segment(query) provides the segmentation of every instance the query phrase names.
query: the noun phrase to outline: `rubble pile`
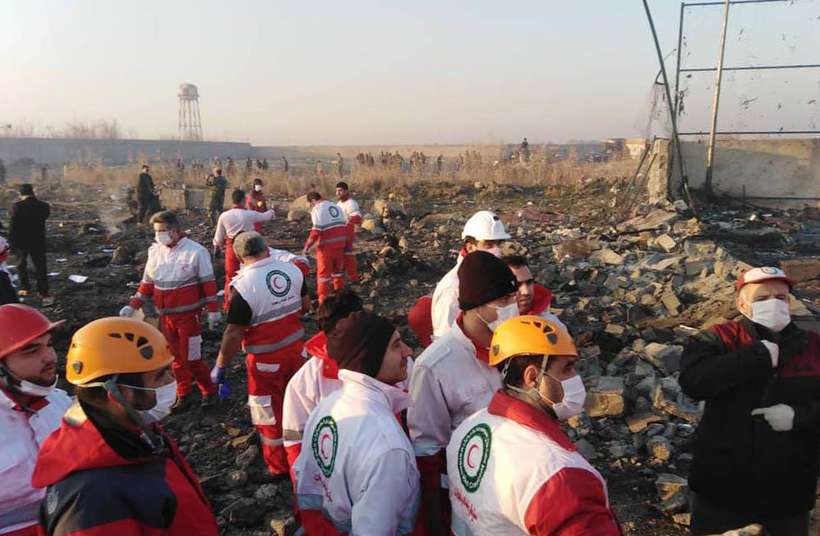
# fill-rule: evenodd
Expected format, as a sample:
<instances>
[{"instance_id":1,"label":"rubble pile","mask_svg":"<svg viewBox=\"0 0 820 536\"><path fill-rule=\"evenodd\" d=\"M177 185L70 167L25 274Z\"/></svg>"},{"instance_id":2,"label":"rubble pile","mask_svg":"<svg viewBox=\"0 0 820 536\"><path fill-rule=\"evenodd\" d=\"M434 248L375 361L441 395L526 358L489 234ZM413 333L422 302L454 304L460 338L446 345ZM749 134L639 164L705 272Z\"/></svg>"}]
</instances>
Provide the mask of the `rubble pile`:
<instances>
[{"instance_id":1,"label":"rubble pile","mask_svg":"<svg viewBox=\"0 0 820 536\"><path fill-rule=\"evenodd\" d=\"M373 195L352 184L354 196L366 214L356 244L361 280L358 290L367 304L399 324L406 340L419 347L406 325L406 313L418 297L431 293L438 280L453 266L462 243L461 232L466 219L478 209L494 209L514 238L504 244L504 252L526 254L538 281L554 292L553 310L568 325L583 356L578 365L588 390L587 412L569 422L569 432L581 452L603 473L609 485L610 499L630 535L681 535L688 520L686 477L691 456L690 444L702 408L683 394L677 381L684 344L692 332L735 316L733 278L751 265L781 265L797 282L792 315L809 326L820 311L820 213L812 209L785 211L715 204L695 219L685 206L641 206L623 222L611 201L616 184L596 180L579 186L522 187L503 184L409 184ZM58 354L64 355L70 333L97 317L114 315L136 289L154 233L129 222L129 209L97 186L76 186L42 193L41 198L52 203L49 261L54 302L42 305L48 317L67 319L67 331L56 340ZM197 407L168 419L167 428L175 436L202 481L224 535L293 534L291 482L269 478L244 404L245 376L243 360L237 359L228 374L234 393L228 401L207 414ZM264 234L272 246L299 252L309 228L309 206L302 199L274 199L278 220L265 225ZM182 217L192 239L209 246L214 232L203 211L188 211ZM210 361L216 357L221 332L204 331L203 356ZM217 280L223 279L223 259L214 259ZM315 324L306 318L307 334L316 332Z\"/></svg>"}]
</instances>

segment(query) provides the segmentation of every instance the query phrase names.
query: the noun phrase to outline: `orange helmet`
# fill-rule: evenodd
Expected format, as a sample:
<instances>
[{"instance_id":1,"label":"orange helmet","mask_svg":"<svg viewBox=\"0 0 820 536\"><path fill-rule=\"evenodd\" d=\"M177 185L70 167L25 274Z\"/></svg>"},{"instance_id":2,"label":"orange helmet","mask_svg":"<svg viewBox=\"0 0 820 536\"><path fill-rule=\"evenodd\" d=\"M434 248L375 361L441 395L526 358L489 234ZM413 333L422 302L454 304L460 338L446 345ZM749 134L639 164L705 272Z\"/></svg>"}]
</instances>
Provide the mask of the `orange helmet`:
<instances>
[{"instance_id":1,"label":"orange helmet","mask_svg":"<svg viewBox=\"0 0 820 536\"><path fill-rule=\"evenodd\" d=\"M66 378L72 384L81 386L107 375L148 372L162 368L172 363L173 357L167 342L161 332L149 324L135 319L120 317L109 317L93 321L79 329L72 338L67 355Z\"/></svg>"},{"instance_id":2,"label":"orange helmet","mask_svg":"<svg viewBox=\"0 0 820 536\"><path fill-rule=\"evenodd\" d=\"M63 324L65 321L52 322L36 309L22 304L5 304L0 307L0 360L15 352L38 338Z\"/></svg>"},{"instance_id":3,"label":"orange helmet","mask_svg":"<svg viewBox=\"0 0 820 536\"><path fill-rule=\"evenodd\" d=\"M564 328L554 322L535 315L527 315L509 319L503 322L495 331L492 338L489 355L489 365L495 366L511 358L524 355L561 356L579 356L572 338Z\"/></svg>"}]
</instances>

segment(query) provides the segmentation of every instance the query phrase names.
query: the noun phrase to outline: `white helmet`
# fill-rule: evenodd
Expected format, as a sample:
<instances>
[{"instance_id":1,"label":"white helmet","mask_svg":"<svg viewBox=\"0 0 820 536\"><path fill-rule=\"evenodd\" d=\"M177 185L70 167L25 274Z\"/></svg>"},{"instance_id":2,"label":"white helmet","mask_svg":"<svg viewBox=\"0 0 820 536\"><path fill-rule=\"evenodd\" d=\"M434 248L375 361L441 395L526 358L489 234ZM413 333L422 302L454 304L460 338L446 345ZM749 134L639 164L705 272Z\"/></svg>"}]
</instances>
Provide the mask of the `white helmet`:
<instances>
[{"instance_id":1,"label":"white helmet","mask_svg":"<svg viewBox=\"0 0 820 536\"><path fill-rule=\"evenodd\" d=\"M484 210L476 213L469 218L464 227L462 234L462 239L469 237L475 238L477 240L506 240L512 238L506 231L503 223L497 215L493 212Z\"/></svg>"}]
</instances>

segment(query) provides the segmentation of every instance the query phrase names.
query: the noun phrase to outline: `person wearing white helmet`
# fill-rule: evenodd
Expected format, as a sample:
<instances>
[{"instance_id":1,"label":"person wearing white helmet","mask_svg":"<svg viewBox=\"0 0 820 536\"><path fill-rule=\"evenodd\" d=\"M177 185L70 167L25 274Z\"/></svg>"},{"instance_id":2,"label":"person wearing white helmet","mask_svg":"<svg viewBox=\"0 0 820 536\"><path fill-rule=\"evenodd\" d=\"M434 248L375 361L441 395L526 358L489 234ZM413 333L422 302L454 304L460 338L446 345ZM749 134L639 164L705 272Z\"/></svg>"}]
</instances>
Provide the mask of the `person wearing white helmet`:
<instances>
[{"instance_id":1,"label":"person wearing white helmet","mask_svg":"<svg viewBox=\"0 0 820 536\"><path fill-rule=\"evenodd\" d=\"M679 382L684 392L692 398L705 401L705 408L696 433L689 479L691 494L691 533L696 536L722 532L757 522L771 535L808 536L809 512L814 507L819 470L820 432L820 334L796 326L790 315L790 291L793 283L782 270L772 266L749 269L736 282L736 304L740 317L700 332L689 341L683 352Z\"/></svg>"},{"instance_id":2,"label":"person wearing white helmet","mask_svg":"<svg viewBox=\"0 0 820 536\"><path fill-rule=\"evenodd\" d=\"M433 325L433 339L439 338L444 335L455 320L459 313L458 297L459 291L458 269L464 257L474 251L486 251L500 258L501 254L501 243L511 238L507 232L503 223L495 213L487 210L477 212L469 218L464 227L462 234L464 245L460 253L455 266L439 281L433 293L431 310Z\"/></svg>"}]
</instances>

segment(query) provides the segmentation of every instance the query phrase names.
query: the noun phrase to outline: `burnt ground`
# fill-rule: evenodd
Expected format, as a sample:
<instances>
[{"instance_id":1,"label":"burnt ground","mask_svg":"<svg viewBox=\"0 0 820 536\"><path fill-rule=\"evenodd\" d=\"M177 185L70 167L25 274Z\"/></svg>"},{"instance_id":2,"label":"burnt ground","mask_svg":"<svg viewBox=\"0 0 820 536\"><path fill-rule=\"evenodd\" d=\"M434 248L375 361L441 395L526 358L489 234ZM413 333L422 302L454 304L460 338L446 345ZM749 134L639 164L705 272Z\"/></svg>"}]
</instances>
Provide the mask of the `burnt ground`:
<instances>
[{"instance_id":1,"label":"burnt ground","mask_svg":"<svg viewBox=\"0 0 820 536\"><path fill-rule=\"evenodd\" d=\"M484 187L444 184L393 188L386 218L375 233L360 231L357 245L360 271L363 275L360 291L367 305L397 322L410 345L419 346L406 326L405 312L419 296L432 292L436 282L455 262L462 224L473 211L486 208L498 211L514 238L509 248L529 254L535 276L555 291L557 307L582 346L597 349L588 353L595 366L609 374L636 337L645 337L646 327L674 334L669 326L683 324L698 327L710 316L727 314L732 306L680 291L682 315L649 316L640 327L645 331L609 332L609 323L625 323L618 315L618 290L608 297L606 274L619 267L591 265L597 273L588 274L586 265L572 265L557 257L556 245L579 238L596 240L628 257L652 249L651 240L667 228L636 233L618 229L620 207L613 207L612 184L596 181L581 187L521 188L509 185ZM26 298L31 305L41 306L50 319L67 319L66 329L56 336L58 355L64 356L70 335L87 321L115 314L135 290L153 233L126 220L130 214L120 201L114 201L100 189L78 185L69 192L55 189L40 196L53 204L49 229L49 267L54 303L42 305L37 297ZM271 519L277 531L288 530L291 495L289 482L271 480L262 464L244 401L244 363L237 357L228 375L234 389L231 398L206 414L197 407L168 419L166 428L177 439L203 483L225 535L271 534ZM655 482L659 471L685 475L690 437L679 418L668 415L674 452L669 460L651 463L641 433L631 437L620 417L596 419L571 433L587 438L594 449L593 463L608 480L610 498L629 535L685 535L685 529L659 510ZM785 213L724 206L712 211L713 218L731 222L731 227L699 226L694 233L717 241L736 258L758 263L818 255L816 212ZM287 199L276 199L278 219L266 225L265 234L272 246L299 252L310 224L286 221ZM760 241L728 240L721 234L749 227L749 214L757 214L788 239L775 240L768 249L759 247ZM209 247L214 230L202 211L183 213L184 224L191 238ZM203 355L211 364L216 357L220 334L204 331ZM373 195L354 193L364 212L371 209ZM817 308L816 285L805 290L807 306ZM627 412L644 404L637 395L627 395ZM223 278L222 258L214 261L218 284ZM674 274L664 274L664 284L682 286ZM85 283L75 283L67 279L72 273L89 277ZM306 318L308 333L316 332L315 323ZM702 302L709 302L709 311L697 309ZM591 304L582 309L578 304L589 298ZM690 215L682 214L677 220L685 223Z\"/></svg>"}]
</instances>

